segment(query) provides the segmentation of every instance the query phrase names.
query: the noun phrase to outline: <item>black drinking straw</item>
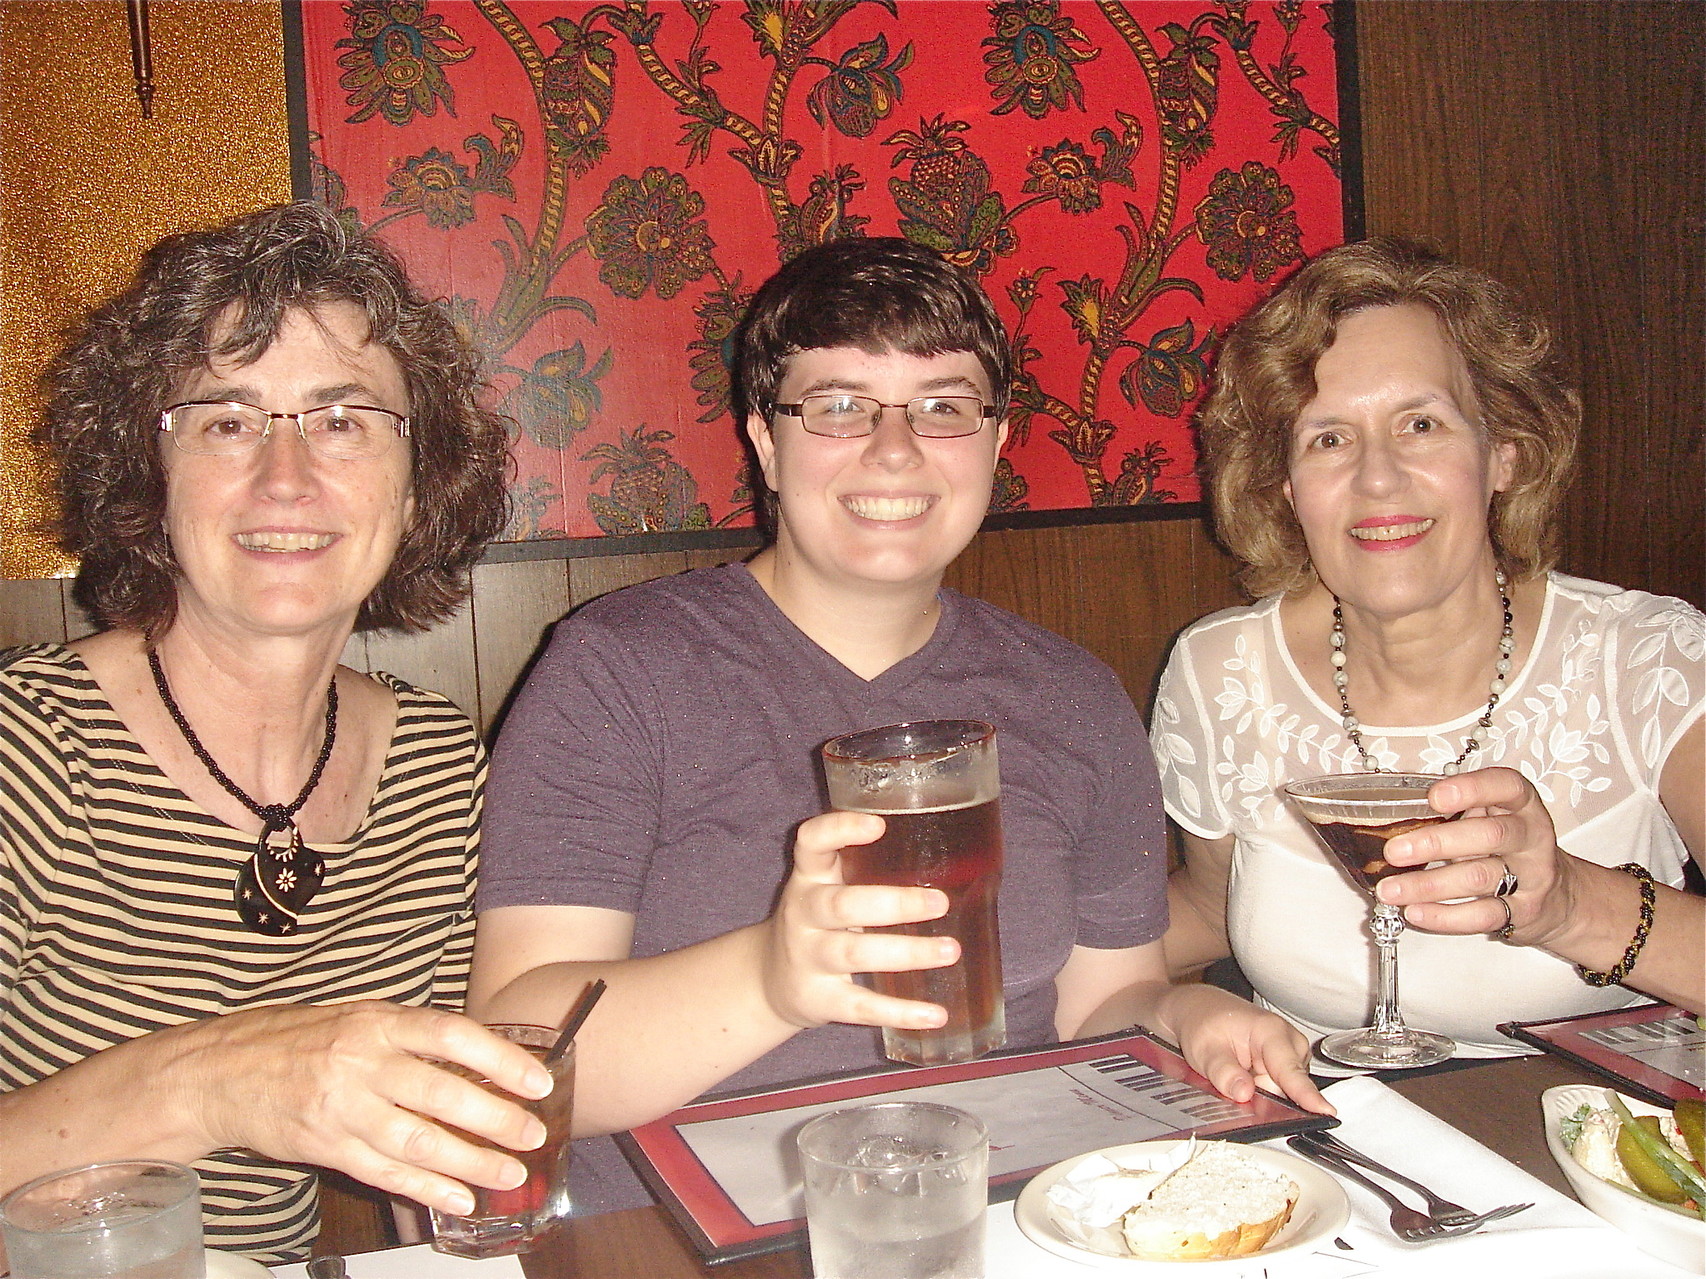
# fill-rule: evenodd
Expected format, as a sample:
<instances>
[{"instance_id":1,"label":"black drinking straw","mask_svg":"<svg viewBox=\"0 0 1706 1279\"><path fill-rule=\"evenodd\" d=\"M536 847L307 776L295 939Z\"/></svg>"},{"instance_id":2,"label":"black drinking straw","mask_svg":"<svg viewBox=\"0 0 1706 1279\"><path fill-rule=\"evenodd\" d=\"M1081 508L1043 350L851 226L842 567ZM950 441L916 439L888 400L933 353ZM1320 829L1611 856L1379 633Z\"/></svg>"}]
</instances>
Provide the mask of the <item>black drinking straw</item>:
<instances>
[{"instance_id":1,"label":"black drinking straw","mask_svg":"<svg viewBox=\"0 0 1706 1279\"><path fill-rule=\"evenodd\" d=\"M570 1011L558 1038L544 1057L544 1064L548 1069L554 1066L567 1050L575 1035L606 989L606 982L602 979L596 979L587 985Z\"/></svg>"}]
</instances>

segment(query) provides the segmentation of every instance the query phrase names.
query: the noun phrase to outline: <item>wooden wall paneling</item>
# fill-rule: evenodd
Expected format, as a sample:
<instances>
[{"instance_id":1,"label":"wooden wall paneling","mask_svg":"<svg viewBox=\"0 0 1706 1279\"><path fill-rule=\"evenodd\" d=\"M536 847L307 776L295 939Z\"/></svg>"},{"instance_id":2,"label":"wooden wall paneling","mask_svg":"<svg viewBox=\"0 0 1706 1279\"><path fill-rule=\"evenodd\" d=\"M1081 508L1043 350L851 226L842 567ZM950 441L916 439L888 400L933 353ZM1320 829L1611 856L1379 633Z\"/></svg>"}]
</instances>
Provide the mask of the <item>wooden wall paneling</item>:
<instances>
[{"instance_id":1,"label":"wooden wall paneling","mask_svg":"<svg viewBox=\"0 0 1706 1279\"><path fill-rule=\"evenodd\" d=\"M985 532L979 535L949 570L947 584L1028 618L1078 643L1114 668L1139 706L1147 705L1161 657L1177 630L1197 615L1191 527L1196 521L1174 520Z\"/></svg>"},{"instance_id":2,"label":"wooden wall paneling","mask_svg":"<svg viewBox=\"0 0 1706 1279\"><path fill-rule=\"evenodd\" d=\"M64 642L66 635L62 582L57 579L15 581L0 583L0 648L42 642Z\"/></svg>"},{"instance_id":3,"label":"wooden wall paneling","mask_svg":"<svg viewBox=\"0 0 1706 1279\"><path fill-rule=\"evenodd\" d=\"M406 635L393 632L374 632L366 636L366 670L385 670L413 684L445 695L464 711L477 725L483 722L474 647L474 613L471 603L466 603L453 618L422 634Z\"/></svg>"},{"instance_id":4,"label":"wooden wall paneling","mask_svg":"<svg viewBox=\"0 0 1706 1279\"><path fill-rule=\"evenodd\" d=\"M630 555L583 558L569 561L571 606L576 607L611 591L652 579L685 571L689 566L686 552L658 552Z\"/></svg>"},{"instance_id":5,"label":"wooden wall paneling","mask_svg":"<svg viewBox=\"0 0 1706 1279\"><path fill-rule=\"evenodd\" d=\"M480 565L473 573L473 618L474 657L478 682L481 731L489 733L499 719L520 679L540 649L551 626L570 609L569 560L540 560Z\"/></svg>"},{"instance_id":6,"label":"wooden wall paneling","mask_svg":"<svg viewBox=\"0 0 1706 1279\"><path fill-rule=\"evenodd\" d=\"M1652 0L1511 3L1506 0L1382 0L1356 7L1367 230L1421 236L1516 287L1553 320L1562 362L1584 394L1585 423L1578 475L1561 519L1565 570L1706 603L1706 539L1701 516L1706 467L1701 435L1706 406L1700 350L1706 345L1706 213L1698 174L1706 143L1706 5Z\"/></svg>"},{"instance_id":7,"label":"wooden wall paneling","mask_svg":"<svg viewBox=\"0 0 1706 1279\"><path fill-rule=\"evenodd\" d=\"M1236 575L1241 565L1214 540L1207 520L1190 521L1193 575L1196 613L1190 620L1224 608L1250 603L1249 599L1237 585Z\"/></svg>"},{"instance_id":8,"label":"wooden wall paneling","mask_svg":"<svg viewBox=\"0 0 1706 1279\"><path fill-rule=\"evenodd\" d=\"M751 545L734 547L701 549L687 552L687 564L689 568L712 567L721 564L750 559L761 546L756 530Z\"/></svg>"}]
</instances>

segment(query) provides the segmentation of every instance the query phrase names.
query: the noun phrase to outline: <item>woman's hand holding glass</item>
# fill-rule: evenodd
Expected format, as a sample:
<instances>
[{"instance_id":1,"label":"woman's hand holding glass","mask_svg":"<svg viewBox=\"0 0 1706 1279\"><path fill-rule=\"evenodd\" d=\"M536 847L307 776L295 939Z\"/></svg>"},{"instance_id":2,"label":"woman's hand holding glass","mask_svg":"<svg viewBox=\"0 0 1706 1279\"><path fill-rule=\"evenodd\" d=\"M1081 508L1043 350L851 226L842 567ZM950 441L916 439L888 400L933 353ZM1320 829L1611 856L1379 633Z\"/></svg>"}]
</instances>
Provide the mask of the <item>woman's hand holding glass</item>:
<instances>
[{"instance_id":1,"label":"woman's hand holding glass","mask_svg":"<svg viewBox=\"0 0 1706 1279\"><path fill-rule=\"evenodd\" d=\"M533 1149L545 1138L541 1123L520 1107L436 1066L431 1059L459 1062L518 1095L535 1098L550 1091L550 1077L527 1051L505 1042L467 1018L436 1010L370 1001L323 1006L275 1005L184 1025L135 1042L170 1052L183 1070L182 1095L205 1150L240 1146L276 1159L333 1167L381 1189L451 1213L468 1213L474 1204L464 1182L506 1190L525 1180L525 1167L511 1156L475 1145L448 1129L460 1129L517 1149Z\"/></svg>"},{"instance_id":2,"label":"woman's hand holding glass","mask_svg":"<svg viewBox=\"0 0 1706 1279\"><path fill-rule=\"evenodd\" d=\"M838 855L845 846L872 842L883 833L882 818L864 814L831 811L802 823L795 838L794 867L769 923L764 960L764 994L779 1018L804 1029L833 1022L930 1030L943 1024L945 1013L938 1005L885 997L854 981L853 974L944 967L958 960L958 945L952 939L912 937L858 930L939 918L949 909L947 895L936 889L844 884Z\"/></svg>"},{"instance_id":3,"label":"woman's hand holding glass","mask_svg":"<svg viewBox=\"0 0 1706 1279\"><path fill-rule=\"evenodd\" d=\"M1462 821L1432 824L1389 841L1386 858L1394 867L1421 867L1384 879L1376 888L1378 899L1403 908L1406 923L1431 932L1455 934L1495 933L1510 925L1506 938L1518 944L1544 946L1564 929L1571 915L1573 859L1558 847L1551 817L1534 786L1516 770L1496 766L1446 778L1430 787L1429 800L1435 811L1464 814ZM1508 872L1516 884L1504 896L1496 895Z\"/></svg>"}]
</instances>

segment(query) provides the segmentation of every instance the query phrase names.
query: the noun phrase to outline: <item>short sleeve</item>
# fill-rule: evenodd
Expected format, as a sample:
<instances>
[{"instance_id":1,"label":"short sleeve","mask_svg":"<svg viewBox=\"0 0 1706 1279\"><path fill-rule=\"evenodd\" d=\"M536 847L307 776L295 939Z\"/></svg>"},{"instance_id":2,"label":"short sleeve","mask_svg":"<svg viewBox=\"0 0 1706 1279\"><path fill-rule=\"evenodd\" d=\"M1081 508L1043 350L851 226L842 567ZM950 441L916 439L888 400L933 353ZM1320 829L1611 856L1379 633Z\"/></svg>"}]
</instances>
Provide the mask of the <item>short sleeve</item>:
<instances>
[{"instance_id":1,"label":"short sleeve","mask_svg":"<svg viewBox=\"0 0 1706 1279\"><path fill-rule=\"evenodd\" d=\"M474 935L474 914L471 896L454 924L443 954L433 973L431 1002L434 1007L460 1012L465 1008L472 958ZM464 849L470 885L478 883L484 793L489 765L476 741L475 749L478 753L471 789L468 826Z\"/></svg>"},{"instance_id":2,"label":"short sleeve","mask_svg":"<svg viewBox=\"0 0 1706 1279\"><path fill-rule=\"evenodd\" d=\"M1150 742L1156 761L1165 810L1184 829L1205 839L1218 839L1229 833L1232 825L1215 784L1216 764L1212 717L1202 689L1205 674L1200 668L1200 643L1193 629L1182 635L1174 647L1159 684L1151 721Z\"/></svg>"},{"instance_id":3,"label":"short sleeve","mask_svg":"<svg viewBox=\"0 0 1706 1279\"><path fill-rule=\"evenodd\" d=\"M656 712L656 692L642 660L630 650L620 628L599 623L595 607L559 623L552 640L515 701L494 748L486 799L478 909L515 905L583 905L636 913L660 826L663 714Z\"/></svg>"},{"instance_id":4,"label":"short sleeve","mask_svg":"<svg viewBox=\"0 0 1706 1279\"><path fill-rule=\"evenodd\" d=\"M1614 692L1639 774L1655 789L1667 760L1682 736L1706 714L1706 615L1680 599L1629 592L1623 597L1634 602L1616 629L1620 651L1612 661Z\"/></svg>"},{"instance_id":5,"label":"short sleeve","mask_svg":"<svg viewBox=\"0 0 1706 1279\"><path fill-rule=\"evenodd\" d=\"M72 796L66 756L43 709L18 681L0 674L0 1005L4 1004L18 972L30 918L38 910L51 876L55 850L61 847L68 827Z\"/></svg>"}]
</instances>

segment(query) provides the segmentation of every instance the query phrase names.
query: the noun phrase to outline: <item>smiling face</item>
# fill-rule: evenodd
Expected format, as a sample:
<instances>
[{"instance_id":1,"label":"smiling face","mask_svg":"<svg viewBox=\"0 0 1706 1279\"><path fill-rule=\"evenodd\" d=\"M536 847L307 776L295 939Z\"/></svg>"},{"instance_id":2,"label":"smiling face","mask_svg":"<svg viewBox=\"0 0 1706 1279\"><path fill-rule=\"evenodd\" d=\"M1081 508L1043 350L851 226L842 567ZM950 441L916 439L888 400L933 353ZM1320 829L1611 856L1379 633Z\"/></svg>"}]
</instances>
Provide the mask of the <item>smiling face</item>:
<instances>
[{"instance_id":1,"label":"smiling face","mask_svg":"<svg viewBox=\"0 0 1706 1279\"><path fill-rule=\"evenodd\" d=\"M243 456L208 456L183 453L163 433L159 440L167 476L166 528L178 563L178 618L243 636L306 633L352 627L360 605L383 577L413 510L409 442L400 438L378 457L358 460L325 460L312 454L293 423L279 419L261 445ZM410 408L403 372L390 352L367 342L367 320L354 304L341 303L287 314L273 343L251 364L217 360L188 374L175 389L175 401L237 400L276 412L299 412L334 403L365 404L407 414Z\"/></svg>"},{"instance_id":2,"label":"smiling face","mask_svg":"<svg viewBox=\"0 0 1706 1279\"><path fill-rule=\"evenodd\" d=\"M946 567L972 539L988 509L997 453L1007 434L1005 421L958 438L926 439L914 436L901 409L885 409L873 435L848 439L809 435L797 417L749 418L748 426L766 481L778 497L777 562L821 587L858 590L872 586L911 586L934 592ZM981 362L968 351L921 357L892 351L875 355L856 348L817 348L792 355L777 388L776 401L789 404L816 392L845 391L897 405L927 395L976 395L988 405L994 398Z\"/></svg>"},{"instance_id":3,"label":"smiling face","mask_svg":"<svg viewBox=\"0 0 1706 1279\"><path fill-rule=\"evenodd\" d=\"M1347 602L1378 613L1400 615L1440 605L1478 575L1490 581L1495 561L1486 523L1490 501L1511 479L1511 446L1492 446L1479 423L1479 410L1469 370L1433 313L1420 305L1376 307L1347 316L1314 370L1317 390L1294 426L1285 492L1302 527L1312 561L1323 583Z\"/></svg>"}]
</instances>

